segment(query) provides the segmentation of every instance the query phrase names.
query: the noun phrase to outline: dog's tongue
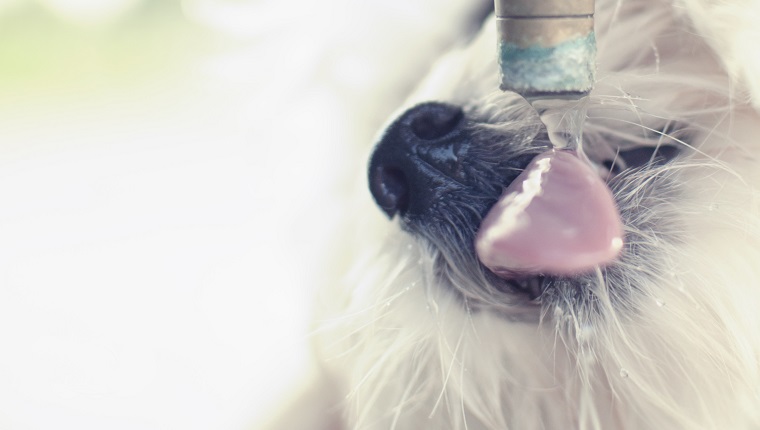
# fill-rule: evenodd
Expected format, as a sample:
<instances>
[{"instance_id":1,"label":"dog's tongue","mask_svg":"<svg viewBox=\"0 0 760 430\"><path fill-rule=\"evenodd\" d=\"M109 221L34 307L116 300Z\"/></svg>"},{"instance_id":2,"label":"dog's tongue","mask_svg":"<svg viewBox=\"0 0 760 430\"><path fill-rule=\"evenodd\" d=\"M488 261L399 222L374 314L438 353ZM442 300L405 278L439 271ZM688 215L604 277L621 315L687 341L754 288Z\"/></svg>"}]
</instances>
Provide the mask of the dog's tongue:
<instances>
[{"instance_id":1,"label":"dog's tongue","mask_svg":"<svg viewBox=\"0 0 760 430\"><path fill-rule=\"evenodd\" d=\"M551 150L537 156L521 174L505 191L483 220L476 237L476 251L479 259L486 267L498 275L507 278L516 277L528 274L569 275L580 273L610 262L617 257L622 247L622 223L610 190L595 171L571 152Z\"/></svg>"}]
</instances>

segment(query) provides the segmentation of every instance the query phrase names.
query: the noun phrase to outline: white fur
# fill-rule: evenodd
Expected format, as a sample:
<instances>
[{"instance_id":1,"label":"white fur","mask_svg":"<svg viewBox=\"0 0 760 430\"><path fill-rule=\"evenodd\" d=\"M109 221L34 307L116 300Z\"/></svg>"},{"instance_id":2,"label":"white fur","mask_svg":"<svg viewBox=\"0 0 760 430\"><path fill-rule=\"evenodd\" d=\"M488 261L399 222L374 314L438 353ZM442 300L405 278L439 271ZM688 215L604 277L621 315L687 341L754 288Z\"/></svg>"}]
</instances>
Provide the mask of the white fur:
<instances>
[{"instance_id":1,"label":"white fur","mask_svg":"<svg viewBox=\"0 0 760 430\"><path fill-rule=\"evenodd\" d=\"M686 147L677 162L629 175L617 198L622 210L663 223L663 235L656 230L639 232L647 252L632 257L618 276L589 282L595 304L548 301L504 311L474 310L433 272L437 250L400 230L398 224L370 215L378 209L367 205L353 269L344 281L327 290L319 304L315 334L316 351L330 385L316 394L347 429L760 429L760 213L757 205L760 186L760 118L752 106L760 105L759 3L751 0L724 2L701 0L597 0L596 20L600 68L585 131L585 143L603 152L615 140L628 146L657 145L664 140ZM496 90L493 22L489 20L474 43L443 58L404 106L430 99L474 105L496 118L505 111L507 96ZM686 123L691 138L657 135L653 124ZM628 237L637 233L628 225Z\"/></svg>"}]
</instances>

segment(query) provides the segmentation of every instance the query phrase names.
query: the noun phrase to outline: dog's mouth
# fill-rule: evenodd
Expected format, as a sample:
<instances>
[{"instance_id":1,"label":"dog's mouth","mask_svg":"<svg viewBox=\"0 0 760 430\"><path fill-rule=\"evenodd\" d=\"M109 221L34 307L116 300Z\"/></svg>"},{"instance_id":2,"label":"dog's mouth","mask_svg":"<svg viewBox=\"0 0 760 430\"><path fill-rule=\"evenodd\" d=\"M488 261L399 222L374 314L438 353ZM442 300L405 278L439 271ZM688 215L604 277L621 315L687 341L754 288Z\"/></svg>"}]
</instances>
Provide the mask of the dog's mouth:
<instances>
[{"instance_id":1,"label":"dog's mouth","mask_svg":"<svg viewBox=\"0 0 760 430\"><path fill-rule=\"evenodd\" d=\"M623 246L621 222L607 181L613 183L621 172L658 160L670 159L677 153L665 145L615 152L615 158L594 160L591 167L566 152L553 150L542 124L535 118L528 120L524 117L502 124L480 121L457 106L440 103L425 103L412 108L387 127L370 160L369 175L370 189L377 204L391 218L397 215L403 229L431 244L440 254L441 274L468 278L450 283L458 285L488 283L487 289L537 300L552 286L583 278L602 265L614 265ZM537 189L529 190L530 179L542 178ZM526 226L525 218L543 221ZM584 212L586 219L579 221L579 212Z\"/></svg>"},{"instance_id":2,"label":"dog's mouth","mask_svg":"<svg viewBox=\"0 0 760 430\"><path fill-rule=\"evenodd\" d=\"M531 276L517 277L506 280L509 284L511 291L516 293L523 294L533 301L539 299L545 290L549 282L550 277L543 275L529 275Z\"/></svg>"},{"instance_id":3,"label":"dog's mouth","mask_svg":"<svg viewBox=\"0 0 760 430\"><path fill-rule=\"evenodd\" d=\"M476 252L481 263L497 275L508 279L520 274L537 274L570 275L586 272L614 261L622 248L623 238L621 220L611 192L596 170L571 151L549 150L535 157L519 176L507 186L496 204L489 210L479 228L476 240Z\"/></svg>"}]
</instances>

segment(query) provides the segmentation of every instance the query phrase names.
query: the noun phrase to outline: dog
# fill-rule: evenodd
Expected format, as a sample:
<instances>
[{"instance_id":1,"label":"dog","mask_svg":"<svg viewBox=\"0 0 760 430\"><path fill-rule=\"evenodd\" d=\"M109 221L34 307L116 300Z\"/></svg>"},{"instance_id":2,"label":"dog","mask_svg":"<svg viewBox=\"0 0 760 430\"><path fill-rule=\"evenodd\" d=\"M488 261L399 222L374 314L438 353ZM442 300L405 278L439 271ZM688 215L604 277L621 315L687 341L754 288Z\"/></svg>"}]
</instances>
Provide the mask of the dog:
<instances>
[{"instance_id":1,"label":"dog","mask_svg":"<svg viewBox=\"0 0 760 430\"><path fill-rule=\"evenodd\" d=\"M313 338L320 369L311 386L287 413L289 421L274 428L345 429L519 429L760 429L760 74L759 1L716 2L707 0L596 0L595 25L598 43L597 80L589 98L581 142L586 164L608 187L622 222L623 247L613 260L574 274L539 272L503 277L480 262L475 244L484 218L530 162L553 146L536 111L519 95L498 90L495 19L487 17L473 34L463 27L459 38L470 42L443 55L381 131L369 162L369 187L379 207L360 207L350 270L343 280L328 287L318 301ZM488 2L472 2L472 10L486 7Z\"/></svg>"}]
</instances>

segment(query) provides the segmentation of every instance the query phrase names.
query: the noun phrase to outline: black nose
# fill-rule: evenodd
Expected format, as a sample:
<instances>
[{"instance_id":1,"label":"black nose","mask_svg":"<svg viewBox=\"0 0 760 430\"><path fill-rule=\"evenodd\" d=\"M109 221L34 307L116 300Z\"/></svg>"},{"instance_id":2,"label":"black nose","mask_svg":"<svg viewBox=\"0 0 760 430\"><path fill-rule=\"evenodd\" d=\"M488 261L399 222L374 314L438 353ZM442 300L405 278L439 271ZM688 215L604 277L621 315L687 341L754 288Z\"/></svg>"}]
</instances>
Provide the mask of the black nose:
<instances>
[{"instance_id":1,"label":"black nose","mask_svg":"<svg viewBox=\"0 0 760 430\"><path fill-rule=\"evenodd\" d=\"M408 110L386 129L370 160L369 177L370 190L377 204L391 218L395 213L408 214L420 214L431 204L430 197L433 190L446 186L447 178L455 179L461 169L459 155L465 141L464 114L460 107L448 104L433 102L418 105ZM441 175L430 175L431 169L441 173Z\"/></svg>"}]
</instances>

